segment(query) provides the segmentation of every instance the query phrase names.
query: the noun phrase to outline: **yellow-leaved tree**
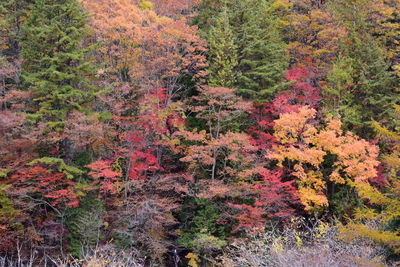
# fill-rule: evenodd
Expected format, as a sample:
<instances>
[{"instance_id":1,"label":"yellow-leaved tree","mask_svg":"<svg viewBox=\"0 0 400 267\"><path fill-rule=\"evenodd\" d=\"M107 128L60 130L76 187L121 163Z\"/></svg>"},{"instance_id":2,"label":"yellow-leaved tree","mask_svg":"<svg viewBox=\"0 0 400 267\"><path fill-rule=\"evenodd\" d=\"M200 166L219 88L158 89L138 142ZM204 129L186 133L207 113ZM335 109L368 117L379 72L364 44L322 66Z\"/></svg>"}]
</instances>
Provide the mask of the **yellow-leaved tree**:
<instances>
[{"instance_id":1,"label":"yellow-leaved tree","mask_svg":"<svg viewBox=\"0 0 400 267\"><path fill-rule=\"evenodd\" d=\"M344 133L341 128L341 122L337 119L327 118L324 123L317 123L316 117L317 113L314 109L304 106L297 111L283 114L275 121L274 134L278 142L267 154L267 158L278 161L279 166L287 167L290 176L296 178L301 202L308 213L320 215L329 205L329 194L334 193L334 185L344 185L358 189L369 185L369 179L376 177L377 173L376 169L379 164L378 157L379 149L365 140L361 139L350 132Z\"/></svg>"},{"instance_id":2,"label":"yellow-leaved tree","mask_svg":"<svg viewBox=\"0 0 400 267\"><path fill-rule=\"evenodd\" d=\"M397 127L390 129L375 121L373 127L377 133L378 137L386 146L386 153L381 155L381 159L383 167L381 176L383 180L379 181L382 188L379 190L369 184L362 184L359 188L360 196L367 201L368 204L356 210L356 216L351 222L341 229L345 240L352 239L358 236L365 237L381 245L391 248L395 254L400 254L400 226L399 222L400 214L400 181L399 177L400 171L400 106L396 105L395 108L397 116L395 119Z\"/></svg>"}]
</instances>

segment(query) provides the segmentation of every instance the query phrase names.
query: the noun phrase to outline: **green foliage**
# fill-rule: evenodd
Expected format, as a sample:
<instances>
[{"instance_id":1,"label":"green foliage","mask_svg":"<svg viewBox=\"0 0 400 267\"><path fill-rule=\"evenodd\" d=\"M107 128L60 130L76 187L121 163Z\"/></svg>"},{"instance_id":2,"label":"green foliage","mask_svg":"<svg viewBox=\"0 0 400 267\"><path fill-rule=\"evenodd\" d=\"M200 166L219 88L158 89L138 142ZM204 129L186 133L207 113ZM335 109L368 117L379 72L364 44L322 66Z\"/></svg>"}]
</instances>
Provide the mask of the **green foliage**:
<instances>
[{"instance_id":1,"label":"green foliage","mask_svg":"<svg viewBox=\"0 0 400 267\"><path fill-rule=\"evenodd\" d=\"M351 33L350 36L353 44L344 49L353 60L352 66L354 70L353 74L353 78L356 82L352 93L352 100L350 105L358 108L360 115L353 119L349 116L345 116L345 121L347 121L352 125L356 126L356 132L362 136L369 137L373 135L373 130L371 126L371 118L381 121L394 116L392 112L393 105L396 103L396 95L395 91L396 85L396 79L393 73L389 72L389 66L385 61L383 53L376 42L369 35L357 36L356 33Z\"/></svg>"},{"instance_id":2,"label":"green foliage","mask_svg":"<svg viewBox=\"0 0 400 267\"><path fill-rule=\"evenodd\" d=\"M327 78L328 84L323 87L322 93L324 97L323 101L326 112L331 115L337 115L342 114L347 112L347 108L348 109L352 107L349 105L351 98L350 88L353 83L353 79L352 75L353 71L351 58L339 56L336 62L333 63L331 71L328 73ZM347 118L351 116L343 116Z\"/></svg>"},{"instance_id":3,"label":"green foliage","mask_svg":"<svg viewBox=\"0 0 400 267\"><path fill-rule=\"evenodd\" d=\"M76 177L81 175L85 172L75 167L67 165L64 161L64 160L57 158L46 157L42 158L36 159L27 164L28 166L32 166L38 164L45 164L51 166L57 166L57 168L58 172L63 173L64 173L67 178L70 179L76 178Z\"/></svg>"},{"instance_id":4,"label":"green foliage","mask_svg":"<svg viewBox=\"0 0 400 267\"><path fill-rule=\"evenodd\" d=\"M329 203L329 209L331 214L339 219L342 219L346 217L351 216L355 208L362 206L362 201L359 197L355 189L347 185L335 185L333 188L334 192L328 197Z\"/></svg>"},{"instance_id":5,"label":"green foliage","mask_svg":"<svg viewBox=\"0 0 400 267\"><path fill-rule=\"evenodd\" d=\"M232 27L229 22L228 11L226 5L216 19L214 25L212 25L206 37L207 37L209 49L208 55L209 61L209 70L210 74L208 82L209 85L215 87L233 87L236 83L237 77L238 55L237 46L236 46Z\"/></svg>"},{"instance_id":6,"label":"green foliage","mask_svg":"<svg viewBox=\"0 0 400 267\"><path fill-rule=\"evenodd\" d=\"M46 122L49 128L58 131L62 130L68 113L74 109L84 111L84 103L91 101L94 94L94 89L88 78L94 71L90 61L87 55L90 48L81 48L82 41L87 34L85 27L87 19L80 4L75 0L36 0L33 6L29 18L23 28L22 49L22 54L25 60L22 66L22 76L27 88L32 90L34 94L35 112L29 114L28 118L31 123L42 121Z\"/></svg>"},{"instance_id":7,"label":"green foliage","mask_svg":"<svg viewBox=\"0 0 400 267\"><path fill-rule=\"evenodd\" d=\"M149 1L145 0L140 0L140 8L145 9L152 9L153 7L153 3Z\"/></svg>"},{"instance_id":8,"label":"green foliage","mask_svg":"<svg viewBox=\"0 0 400 267\"><path fill-rule=\"evenodd\" d=\"M216 19L217 21L219 17L218 15L223 9L227 4L230 4L230 1L224 0L202 0L199 6L199 11L196 17L195 16L191 24L197 25L202 32L205 33L209 32L210 28L214 25L216 24Z\"/></svg>"},{"instance_id":9,"label":"green foliage","mask_svg":"<svg viewBox=\"0 0 400 267\"><path fill-rule=\"evenodd\" d=\"M245 96L259 102L271 100L275 93L288 84L283 82L283 75L288 67L288 59L285 52L286 45L282 39L278 26L279 18L274 14L273 1L245 0L234 0L232 1L216 1L212 3L205 1L200 9L200 13L196 20L208 42L210 49L209 56L211 77L209 81L211 86L232 86Z\"/></svg>"},{"instance_id":10,"label":"green foliage","mask_svg":"<svg viewBox=\"0 0 400 267\"><path fill-rule=\"evenodd\" d=\"M21 27L23 23L26 19L30 4L34 0L2 0L0 4L0 32L5 30L6 34L6 38L2 36L2 40L0 40L0 51L4 48L2 54L7 57L9 56L11 57L18 58L20 50L20 45L19 43L21 31Z\"/></svg>"},{"instance_id":11,"label":"green foliage","mask_svg":"<svg viewBox=\"0 0 400 267\"><path fill-rule=\"evenodd\" d=\"M364 250L376 254L371 246L400 255L400 189L399 82L394 73L398 69L398 0L333 0L329 1L293 0L130 0L1 0L0 8L0 154L4 155L0 169L0 250L18 245L19 252L38 251L38 255L66 255L86 259L88 265L119 265L110 259L120 258L142 259L145 266L170 266L165 258L179 257L182 265L205 266L227 250L227 266L252 264L281 266L280 259L291 263L306 262L322 250L331 262L341 261L343 251L351 248L351 265ZM341 230L350 241L367 240L347 247L336 239L337 229L326 223L289 223L289 216L301 213L303 219L321 215L326 220L338 219L347 223ZM290 188L290 195L279 201L282 184ZM184 248L186 255L171 255L177 247ZM250 231L258 231L259 237L249 242ZM109 251L104 255L88 255L92 251ZM91 10L90 21L81 4ZM127 254L113 252L114 248L122 249ZM198 33L208 42L207 50ZM105 234L113 240L105 245ZM335 120L322 120L326 114ZM242 101L239 94L252 101ZM101 69L95 71L94 60Z\"/></svg>"},{"instance_id":12,"label":"green foliage","mask_svg":"<svg viewBox=\"0 0 400 267\"><path fill-rule=\"evenodd\" d=\"M394 117L393 111L393 107L398 99L396 89L400 84L394 73L389 69L390 65L386 60L384 51L382 50L381 45L369 32L371 25L368 20L368 11L365 5L370 0L356 0L348 1L336 0L332 5L333 12L341 19L341 23L348 27L348 36L341 44L341 52L344 58L339 58L329 78L336 86L336 90L340 90L340 86L347 82L349 88L342 98L345 99L339 108L344 121L347 127L362 137L366 138L370 138L374 136L374 131L372 127L372 120L382 121L383 120L388 121Z\"/></svg>"},{"instance_id":13,"label":"green foliage","mask_svg":"<svg viewBox=\"0 0 400 267\"><path fill-rule=\"evenodd\" d=\"M9 174L10 170L6 169L0 169L0 179L7 178L8 174Z\"/></svg>"},{"instance_id":14,"label":"green foliage","mask_svg":"<svg viewBox=\"0 0 400 267\"><path fill-rule=\"evenodd\" d=\"M229 225L221 223L222 220L221 215L221 208L207 199L196 198L192 198L187 200L183 210L180 215L180 219L184 224L182 229L183 233L179 241L181 245L196 252L201 252L217 250L226 245L225 239L228 237L231 229Z\"/></svg>"},{"instance_id":15,"label":"green foliage","mask_svg":"<svg viewBox=\"0 0 400 267\"><path fill-rule=\"evenodd\" d=\"M1 185L0 183L0 222L2 223L7 222L11 222L16 216L20 214L20 212L14 208L14 203L8 196L6 191L12 186L8 185Z\"/></svg>"},{"instance_id":16,"label":"green foliage","mask_svg":"<svg viewBox=\"0 0 400 267\"><path fill-rule=\"evenodd\" d=\"M72 160L73 165L80 169L82 169L86 166L93 162L93 158L90 152L86 151L82 151L74 154L74 156Z\"/></svg>"},{"instance_id":17,"label":"green foliage","mask_svg":"<svg viewBox=\"0 0 400 267\"><path fill-rule=\"evenodd\" d=\"M273 1L268 1L248 0L244 1L240 0L234 0L235 6L232 7L232 22L234 26L234 30L237 34L237 45L239 53L239 62L238 69L240 74L238 78L237 86L243 94L257 101L263 101L271 99L277 91L286 85L283 81L283 75L288 67L288 59L285 52L285 44L280 34L278 26L278 18L274 16L272 5Z\"/></svg>"},{"instance_id":18,"label":"green foliage","mask_svg":"<svg viewBox=\"0 0 400 267\"><path fill-rule=\"evenodd\" d=\"M102 239L102 229L104 222L102 217L105 211L104 205L103 201L98 200L92 195L88 195L80 202L79 207L70 209L66 211L65 221L65 225L68 229L69 232L67 236L69 242L68 247L69 252L75 257L81 257L85 251L95 248Z\"/></svg>"}]
</instances>

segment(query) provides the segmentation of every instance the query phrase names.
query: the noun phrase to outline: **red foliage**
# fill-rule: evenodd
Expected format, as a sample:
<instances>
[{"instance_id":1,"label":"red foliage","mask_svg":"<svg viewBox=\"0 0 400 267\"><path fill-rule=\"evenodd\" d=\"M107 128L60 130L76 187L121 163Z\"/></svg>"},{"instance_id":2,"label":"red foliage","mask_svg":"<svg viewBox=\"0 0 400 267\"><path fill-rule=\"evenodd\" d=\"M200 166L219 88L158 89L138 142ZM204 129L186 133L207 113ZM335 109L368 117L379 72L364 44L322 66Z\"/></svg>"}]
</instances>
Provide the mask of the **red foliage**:
<instances>
[{"instance_id":1,"label":"red foliage","mask_svg":"<svg viewBox=\"0 0 400 267\"><path fill-rule=\"evenodd\" d=\"M128 177L131 179L134 180L141 180L145 179L148 172L153 172L161 169L158 163L158 160L154 154L155 149L146 149L146 146L144 140L140 140L140 137L134 134L133 139L140 141L133 144L132 149L129 154L130 164Z\"/></svg>"},{"instance_id":2,"label":"red foliage","mask_svg":"<svg viewBox=\"0 0 400 267\"><path fill-rule=\"evenodd\" d=\"M132 117L113 117L118 120L129 129L126 133L121 135L124 143L123 147L117 150L117 156L126 157L129 159L127 174L130 179L135 180L144 180L149 173L153 173L162 169L160 164L163 148L169 146L172 139L172 134L180 127L184 125L184 119L180 116L178 103L171 104L166 89L162 88L148 90L138 101L139 105L139 115Z\"/></svg>"},{"instance_id":3,"label":"red foliage","mask_svg":"<svg viewBox=\"0 0 400 267\"><path fill-rule=\"evenodd\" d=\"M374 185L375 185L380 188L383 188L389 185L389 183L384 173L385 169L385 168L381 163L381 165L377 167L377 176L374 178L370 178L369 181Z\"/></svg>"},{"instance_id":4,"label":"red foliage","mask_svg":"<svg viewBox=\"0 0 400 267\"><path fill-rule=\"evenodd\" d=\"M273 101L273 105L274 111L278 114L286 113L290 112L297 111L300 106L307 105L315 108L318 106L321 99L320 90L313 85L313 82L316 78L316 74L309 69L304 67L293 67L288 70L285 76L287 80L293 82L293 84L288 92L280 93Z\"/></svg>"},{"instance_id":5,"label":"red foliage","mask_svg":"<svg viewBox=\"0 0 400 267\"><path fill-rule=\"evenodd\" d=\"M275 137L271 134L273 133L274 120L278 118L280 114L297 111L301 107L305 105L313 107L317 107L321 99L320 94L320 90L312 85L314 79L316 79L317 75L309 69L304 67L293 67L286 72L285 77L288 81L293 83L290 87L288 91L278 94L271 103L261 104L256 105L251 114L252 118L256 121L256 125L248 129L248 132L253 136L255 145L264 150L271 147L276 141Z\"/></svg>"},{"instance_id":6,"label":"red foliage","mask_svg":"<svg viewBox=\"0 0 400 267\"><path fill-rule=\"evenodd\" d=\"M300 202L297 195L297 191L293 185L294 181L282 181L282 177L283 171L281 170L273 171L266 170L261 173L262 179L260 183L253 185L253 187L256 191L256 198L253 205L239 204L232 205L240 210L238 214L235 218L240 223L233 229L233 233L239 230L247 230L254 231L263 228L268 219L279 219L283 221L295 215L295 210L293 206Z\"/></svg>"},{"instance_id":7,"label":"red foliage","mask_svg":"<svg viewBox=\"0 0 400 267\"><path fill-rule=\"evenodd\" d=\"M60 206L65 205L69 207L77 207L79 204L79 198L75 188L76 182L66 178L64 173L61 173L48 168L43 167L39 165L35 165L31 167L19 170L12 178L17 180L16 187L18 187L21 192L26 192L26 194L33 195L36 193L40 193L40 198L47 198L52 206Z\"/></svg>"},{"instance_id":8,"label":"red foliage","mask_svg":"<svg viewBox=\"0 0 400 267\"><path fill-rule=\"evenodd\" d=\"M257 123L246 131L251 134L253 138L253 144L263 151L269 148L276 142L276 138L272 135L272 131L274 123L274 108L272 104L260 104L256 105L251 114L252 119Z\"/></svg>"},{"instance_id":9,"label":"red foliage","mask_svg":"<svg viewBox=\"0 0 400 267\"><path fill-rule=\"evenodd\" d=\"M112 163L112 161L106 161L100 160L85 166L91 170L89 173L92 177L98 179L92 183L95 185L100 184L100 192L104 193L108 192L112 193L116 193L116 187L118 179L121 175L121 173L119 172L113 171L111 167Z\"/></svg>"},{"instance_id":10,"label":"red foliage","mask_svg":"<svg viewBox=\"0 0 400 267\"><path fill-rule=\"evenodd\" d=\"M240 230L248 230L252 232L254 232L258 230L262 230L267 220L264 216L264 212L261 207L248 205L244 204L236 204L231 206L235 207L233 208L239 209L239 213L235 216L235 219L239 221L237 226L233 228L232 233L235 233Z\"/></svg>"},{"instance_id":11,"label":"red foliage","mask_svg":"<svg viewBox=\"0 0 400 267\"><path fill-rule=\"evenodd\" d=\"M259 192L259 196L255 204L256 206L263 207L266 212L268 217L273 218L277 218L277 217L282 219L293 216L295 211L292 207L298 200L297 191L293 185L294 181L295 180L283 182L282 180L283 170L278 170L274 172L267 170L261 173L263 182L254 186Z\"/></svg>"}]
</instances>

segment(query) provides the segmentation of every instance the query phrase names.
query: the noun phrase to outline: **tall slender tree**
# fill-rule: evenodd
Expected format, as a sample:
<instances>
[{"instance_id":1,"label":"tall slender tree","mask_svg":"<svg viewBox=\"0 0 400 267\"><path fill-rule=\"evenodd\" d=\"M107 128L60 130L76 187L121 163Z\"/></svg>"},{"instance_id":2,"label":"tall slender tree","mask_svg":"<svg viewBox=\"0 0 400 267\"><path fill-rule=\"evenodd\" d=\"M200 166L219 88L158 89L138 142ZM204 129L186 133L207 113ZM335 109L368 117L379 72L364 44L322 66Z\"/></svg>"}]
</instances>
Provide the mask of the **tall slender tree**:
<instances>
[{"instance_id":1,"label":"tall slender tree","mask_svg":"<svg viewBox=\"0 0 400 267\"><path fill-rule=\"evenodd\" d=\"M81 48L82 40L88 34L84 27L87 21L86 15L81 6L76 0L36 0L33 5L30 16L23 30L22 51L24 62L22 66L22 76L27 88L32 90L34 97L34 112L29 115L30 121L34 123L45 121L48 127L54 130L61 131L64 126L66 117L71 110L84 110L84 103L89 101L94 94L94 89L90 83L89 77L94 70L87 56L88 48Z\"/></svg>"},{"instance_id":2,"label":"tall slender tree","mask_svg":"<svg viewBox=\"0 0 400 267\"><path fill-rule=\"evenodd\" d=\"M232 9L232 15L234 28L237 33L237 44L239 52L239 60L238 69L240 74L238 78L237 86L240 92L257 101L262 101L270 99L277 91L285 85L283 82L283 75L288 66L288 60L285 53L285 44L281 37L277 23L278 21L273 11L273 1L247 0L245 1L234 1L235 5Z\"/></svg>"},{"instance_id":3,"label":"tall slender tree","mask_svg":"<svg viewBox=\"0 0 400 267\"><path fill-rule=\"evenodd\" d=\"M208 82L211 86L220 87L232 87L236 84L237 80L238 53L235 41L232 27L229 22L228 10L226 4L217 17L214 25L212 25L207 35L209 50L208 55L209 59L209 70L210 74Z\"/></svg>"},{"instance_id":4,"label":"tall slender tree","mask_svg":"<svg viewBox=\"0 0 400 267\"><path fill-rule=\"evenodd\" d=\"M395 90L399 83L394 73L390 69L384 53L379 42L369 33L371 25L369 21L369 16L367 5L371 0L355 0L347 1L337 0L332 6L333 11L340 20L348 29L348 35L342 43L341 48L343 56L350 59L350 66L346 68L353 70L351 72L352 85L347 92L347 99L346 108L342 111L343 120L348 128L352 129L358 134L363 137L374 137L374 132L371 121L375 120L380 121L389 118L394 118L393 108L398 98L398 94Z\"/></svg>"}]
</instances>

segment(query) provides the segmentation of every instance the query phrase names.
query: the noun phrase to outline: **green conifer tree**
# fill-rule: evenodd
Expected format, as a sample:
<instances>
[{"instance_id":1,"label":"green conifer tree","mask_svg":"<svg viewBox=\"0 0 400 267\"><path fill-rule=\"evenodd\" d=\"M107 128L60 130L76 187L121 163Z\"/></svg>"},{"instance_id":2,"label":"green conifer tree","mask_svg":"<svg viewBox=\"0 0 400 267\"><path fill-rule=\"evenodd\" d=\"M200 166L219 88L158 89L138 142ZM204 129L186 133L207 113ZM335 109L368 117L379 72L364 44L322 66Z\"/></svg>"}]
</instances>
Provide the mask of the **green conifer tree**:
<instances>
[{"instance_id":1,"label":"green conifer tree","mask_svg":"<svg viewBox=\"0 0 400 267\"><path fill-rule=\"evenodd\" d=\"M239 60L238 69L240 74L238 78L237 86L240 90L240 92L256 101L264 101L270 99L281 88L286 85L283 81L283 75L288 66L288 61L285 51L286 46L280 35L277 18L274 14L272 6L273 1L257 0L247 0L241 1L235 0L235 5L232 9L232 15L233 25L237 34L237 44L239 52Z\"/></svg>"},{"instance_id":2,"label":"green conifer tree","mask_svg":"<svg viewBox=\"0 0 400 267\"><path fill-rule=\"evenodd\" d=\"M341 45L341 52L344 57L349 59L349 63L346 69L350 70L352 85L347 92L345 107L341 106L343 120L347 127L362 137L367 138L372 138L375 134L372 125L373 120L382 122L390 120L394 117L393 108L399 98L398 92L395 91L399 84L393 71L390 70L390 66L386 59L382 46L370 33L369 13L365 5L371 0L352 0L348 1L340 0L335 0L331 7L336 15L340 20L348 29L348 35Z\"/></svg>"},{"instance_id":3,"label":"green conifer tree","mask_svg":"<svg viewBox=\"0 0 400 267\"><path fill-rule=\"evenodd\" d=\"M288 66L288 59L285 52L286 44L282 39L278 24L278 18L275 14L273 7L274 0L218 0L214 1L204 0L200 7L199 15L194 20L208 41L210 48L209 56L211 77L209 82L215 85L216 73L220 71L224 80L229 72L230 77L235 76L233 87L237 87L240 94L257 102L262 102L271 99L276 92L287 84L283 80L283 75ZM228 19L224 14L228 12Z\"/></svg>"},{"instance_id":4,"label":"green conifer tree","mask_svg":"<svg viewBox=\"0 0 400 267\"><path fill-rule=\"evenodd\" d=\"M398 99L398 95L395 90L396 86L396 79L394 74L389 69L389 65L385 60L383 52L370 34L360 34L356 32L352 32L349 37L351 41L349 45L345 46L344 49L348 56L353 59L352 63L353 73L354 87L352 91L352 100L350 105L357 114L348 114L343 119L351 125L358 134L364 137L372 137L374 134L371 125L373 119L379 121L389 118L393 118L393 107Z\"/></svg>"},{"instance_id":5,"label":"green conifer tree","mask_svg":"<svg viewBox=\"0 0 400 267\"><path fill-rule=\"evenodd\" d=\"M199 6L198 15L193 18L192 22L193 24L198 26L201 32L207 34L209 31L212 25L215 25L216 21L217 20L219 16L218 15L222 11L223 7L227 5L231 1L225 0L202 0Z\"/></svg>"},{"instance_id":6,"label":"green conifer tree","mask_svg":"<svg viewBox=\"0 0 400 267\"><path fill-rule=\"evenodd\" d=\"M339 55L337 59L333 64L331 69L327 76L327 84L322 88L323 100L323 108L326 113L331 115L335 117L339 116L343 116L344 113L349 111L353 108L350 105L352 101L352 97L350 91L353 84L353 76L352 59L341 55Z\"/></svg>"},{"instance_id":7,"label":"green conifer tree","mask_svg":"<svg viewBox=\"0 0 400 267\"><path fill-rule=\"evenodd\" d=\"M31 0L4 0L0 2L0 46L1 56L7 57L11 57L15 59L19 57L20 49L19 39L20 39L21 28L26 18L27 13Z\"/></svg>"},{"instance_id":8,"label":"green conifer tree","mask_svg":"<svg viewBox=\"0 0 400 267\"><path fill-rule=\"evenodd\" d=\"M87 57L89 49L81 47L83 38L88 34L84 27L87 21L86 15L81 5L75 0L35 0L30 15L23 29L22 52L24 61L22 68L22 77L28 88L32 90L34 95L35 111L28 117L32 123L46 121L50 129L61 131L65 123L65 119L70 111L75 109L84 110L84 103L90 101L94 93L94 89L90 84L89 76L94 72L90 61Z\"/></svg>"},{"instance_id":9,"label":"green conifer tree","mask_svg":"<svg viewBox=\"0 0 400 267\"><path fill-rule=\"evenodd\" d=\"M237 73L236 69L238 64L237 54L237 50L231 25L229 23L228 11L226 5L216 19L215 24L211 27L207 36L209 48L208 56L209 58L209 70L210 74L208 84L214 87L232 87L236 84L237 78Z\"/></svg>"}]
</instances>

